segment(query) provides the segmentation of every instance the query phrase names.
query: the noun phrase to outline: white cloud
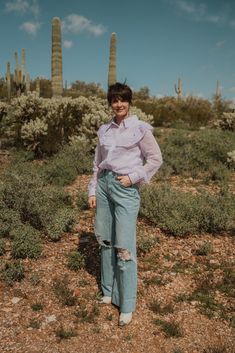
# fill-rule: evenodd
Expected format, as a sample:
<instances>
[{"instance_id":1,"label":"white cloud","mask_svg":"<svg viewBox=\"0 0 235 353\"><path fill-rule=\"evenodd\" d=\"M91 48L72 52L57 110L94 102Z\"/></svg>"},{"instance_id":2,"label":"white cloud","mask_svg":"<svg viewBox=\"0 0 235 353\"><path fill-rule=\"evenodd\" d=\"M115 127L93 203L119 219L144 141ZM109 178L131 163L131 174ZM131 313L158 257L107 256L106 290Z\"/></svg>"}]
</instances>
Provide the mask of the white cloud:
<instances>
[{"instance_id":1,"label":"white cloud","mask_svg":"<svg viewBox=\"0 0 235 353\"><path fill-rule=\"evenodd\" d=\"M24 22L19 28L29 34L33 36L35 36L40 28L41 27L41 23L37 22Z\"/></svg>"},{"instance_id":2,"label":"white cloud","mask_svg":"<svg viewBox=\"0 0 235 353\"><path fill-rule=\"evenodd\" d=\"M216 43L216 47L219 48L223 47L225 45L226 41L227 40L221 40L223 41L219 41Z\"/></svg>"},{"instance_id":3,"label":"white cloud","mask_svg":"<svg viewBox=\"0 0 235 353\"><path fill-rule=\"evenodd\" d=\"M65 32L77 33L86 32L94 35L95 36L99 36L106 32L106 28L101 24L96 24L92 23L92 21L82 16L75 14L71 14L66 17L62 23L62 27Z\"/></svg>"},{"instance_id":4,"label":"white cloud","mask_svg":"<svg viewBox=\"0 0 235 353\"><path fill-rule=\"evenodd\" d=\"M175 6L177 10L181 13L185 14L190 18L195 21L200 21L218 24L226 22L223 14L218 15L212 14L210 13L206 4L202 2L185 0L165 0L173 6Z\"/></svg>"},{"instance_id":5,"label":"white cloud","mask_svg":"<svg viewBox=\"0 0 235 353\"><path fill-rule=\"evenodd\" d=\"M64 40L63 42L63 46L67 49L69 49L73 46L73 42L69 40Z\"/></svg>"},{"instance_id":6,"label":"white cloud","mask_svg":"<svg viewBox=\"0 0 235 353\"><path fill-rule=\"evenodd\" d=\"M28 13L32 13L35 17L39 15L40 9L37 0L7 0L5 4L5 7L6 11L11 12L16 12L22 14Z\"/></svg>"}]
</instances>

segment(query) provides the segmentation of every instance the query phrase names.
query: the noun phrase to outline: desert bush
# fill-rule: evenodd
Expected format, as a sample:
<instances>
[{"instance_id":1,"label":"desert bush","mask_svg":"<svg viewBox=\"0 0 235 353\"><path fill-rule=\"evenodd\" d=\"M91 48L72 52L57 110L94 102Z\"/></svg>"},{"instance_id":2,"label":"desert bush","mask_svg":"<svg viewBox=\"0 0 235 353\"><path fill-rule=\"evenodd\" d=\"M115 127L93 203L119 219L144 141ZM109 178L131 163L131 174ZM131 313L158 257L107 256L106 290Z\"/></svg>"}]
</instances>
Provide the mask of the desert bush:
<instances>
[{"instance_id":1,"label":"desert bush","mask_svg":"<svg viewBox=\"0 0 235 353\"><path fill-rule=\"evenodd\" d=\"M4 255L6 250L5 249L5 243L3 239L0 239L0 256Z\"/></svg>"},{"instance_id":2,"label":"desert bush","mask_svg":"<svg viewBox=\"0 0 235 353\"><path fill-rule=\"evenodd\" d=\"M205 126L215 117L215 112L211 103L207 100L197 97L190 96L179 99L174 97L168 96L161 98L154 98L146 100L135 100L134 104L144 112L147 114L151 114L154 118L154 126L160 126L171 127L180 121L185 126L198 128L196 127Z\"/></svg>"},{"instance_id":3,"label":"desert bush","mask_svg":"<svg viewBox=\"0 0 235 353\"><path fill-rule=\"evenodd\" d=\"M4 184L1 188L0 197L0 207L5 211L1 214L0 219L3 225L2 235L6 236L11 234L16 225L27 224L36 229L43 235L47 235L51 240L57 240L62 236L64 232L69 232L75 220L76 213L72 206L72 200L70 194L57 187L46 184L38 169L34 170L34 165L24 164L14 165L6 170ZM14 216L11 220L11 215Z\"/></svg>"},{"instance_id":4,"label":"desert bush","mask_svg":"<svg viewBox=\"0 0 235 353\"><path fill-rule=\"evenodd\" d=\"M144 187L141 192L142 196L142 200L140 214L141 215L147 218L159 227L174 235L185 236L192 233L201 233L205 232L216 233L231 229L234 225L232 224L233 216L235 209L235 202L232 196L227 194L221 194L211 195L206 193L194 195L187 193L178 191L172 188L168 185L164 185L160 187L158 186Z\"/></svg>"},{"instance_id":5,"label":"desert bush","mask_svg":"<svg viewBox=\"0 0 235 353\"><path fill-rule=\"evenodd\" d=\"M21 147L32 150L36 156L55 153L73 137L87 141L93 150L97 142L97 129L104 123L109 121L112 115L105 99L100 98L96 96L72 98L66 97L59 99L54 98L50 99L41 98L32 93L28 95L12 99L11 104L0 106L0 133L6 146L14 146ZM141 119L150 122L152 117L133 107L134 113L136 111Z\"/></svg>"},{"instance_id":6,"label":"desert bush","mask_svg":"<svg viewBox=\"0 0 235 353\"><path fill-rule=\"evenodd\" d=\"M12 247L12 251L11 251L13 259L14 258L38 258L41 254L42 250L42 246L40 236L40 232L35 229L29 225L25 224L17 228L12 229L11 234L13 238Z\"/></svg>"},{"instance_id":7,"label":"desert bush","mask_svg":"<svg viewBox=\"0 0 235 353\"><path fill-rule=\"evenodd\" d=\"M60 207L57 211L52 217L50 222L48 222L45 226L46 233L48 236L52 241L56 241L60 240L60 239L65 232L71 232L73 226L75 222L76 216L76 211L71 208L62 208Z\"/></svg>"},{"instance_id":8,"label":"desert bush","mask_svg":"<svg viewBox=\"0 0 235 353\"><path fill-rule=\"evenodd\" d=\"M72 306L76 304L77 299L73 294L72 290L70 290L69 285L68 277L66 276L65 276L61 278L55 278L55 280L53 282L53 291L56 296L60 302L64 305L68 306Z\"/></svg>"},{"instance_id":9,"label":"desert bush","mask_svg":"<svg viewBox=\"0 0 235 353\"><path fill-rule=\"evenodd\" d=\"M88 203L87 199L88 201L88 192L83 190L84 189L79 188L77 189L76 198L76 204L77 208L79 211L89 209Z\"/></svg>"},{"instance_id":10,"label":"desert bush","mask_svg":"<svg viewBox=\"0 0 235 353\"><path fill-rule=\"evenodd\" d=\"M22 263L18 260L17 261L11 262L7 262L1 271L1 275L6 283L11 286L17 281L20 281L25 277L24 272L24 267Z\"/></svg>"},{"instance_id":11,"label":"desert bush","mask_svg":"<svg viewBox=\"0 0 235 353\"><path fill-rule=\"evenodd\" d=\"M235 113L233 112L224 112L220 118L213 121L211 123L213 127L223 129L221 130L226 130L235 131Z\"/></svg>"},{"instance_id":12,"label":"desert bush","mask_svg":"<svg viewBox=\"0 0 235 353\"><path fill-rule=\"evenodd\" d=\"M227 162L230 168L231 167L233 169L235 169L235 150L228 152L227 155Z\"/></svg>"},{"instance_id":13,"label":"desert bush","mask_svg":"<svg viewBox=\"0 0 235 353\"><path fill-rule=\"evenodd\" d=\"M162 151L165 167L169 173L174 174L189 175L196 178L201 172L207 173L212 178L219 180L226 179L226 170L229 166L228 159L228 152L235 149L235 141L233 133L229 131L225 131L206 129L204 130L195 131L181 130L173 130L164 136L162 132L161 135L158 139Z\"/></svg>"},{"instance_id":14,"label":"desert bush","mask_svg":"<svg viewBox=\"0 0 235 353\"><path fill-rule=\"evenodd\" d=\"M79 174L85 174L91 172L92 166L92 156L90 152L90 145L85 141L77 140L73 140L68 144L63 147L58 153L46 161L46 164L44 165L42 170L44 179L48 182L59 186L63 186L72 183Z\"/></svg>"},{"instance_id":15,"label":"desert bush","mask_svg":"<svg viewBox=\"0 0 235 353\"><path fill-rule=\"evenodd\" d=\"M68 267L72 270L77 271L85 267L85 255L80 252L75 250L71 252L70 252L68 256Z\"/></svg>"},{"instance_id":16,"label":"desert bush","mask_svg":"<svg viewBox=\"0 0 235 353\"><path fill-rule=\"evenodd\" d=\"M0 207L0 237L9 237L11 229L13 229L21 225L22 223L20 218L20 214L17 211L7 207L6 206L3 202ZM0 197L1 199L1 194Z\"/></svg>"}]
</instances>

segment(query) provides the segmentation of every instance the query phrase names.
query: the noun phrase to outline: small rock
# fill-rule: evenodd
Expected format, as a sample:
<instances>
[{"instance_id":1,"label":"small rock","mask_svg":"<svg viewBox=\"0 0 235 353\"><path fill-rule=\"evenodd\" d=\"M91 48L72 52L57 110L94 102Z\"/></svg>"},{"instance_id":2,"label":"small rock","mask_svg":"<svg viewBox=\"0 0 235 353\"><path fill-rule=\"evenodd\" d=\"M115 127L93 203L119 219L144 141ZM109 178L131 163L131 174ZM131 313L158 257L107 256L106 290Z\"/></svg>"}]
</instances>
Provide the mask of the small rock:
<instances>
[{"instance_id":1,"label":"small rock","mask_svg":"<svg viewBox=\"0 0 235 353\"><path fill-rule=\"evenodd\" d=\"M51 315L45 318L47 319L45 321L48 323L53 322L57 320L55 315Z\"/></svg>"},{"instance_id":2,"label":"small rock","mask_svg":"<svg viewBox=\"0 0 235 353\"><path fill-rule=\"evenodd\" d=\"M15 297L13 298L12 298L11 302L14 304L16 304L23 298Z\"/></svg>"}]
</instances>

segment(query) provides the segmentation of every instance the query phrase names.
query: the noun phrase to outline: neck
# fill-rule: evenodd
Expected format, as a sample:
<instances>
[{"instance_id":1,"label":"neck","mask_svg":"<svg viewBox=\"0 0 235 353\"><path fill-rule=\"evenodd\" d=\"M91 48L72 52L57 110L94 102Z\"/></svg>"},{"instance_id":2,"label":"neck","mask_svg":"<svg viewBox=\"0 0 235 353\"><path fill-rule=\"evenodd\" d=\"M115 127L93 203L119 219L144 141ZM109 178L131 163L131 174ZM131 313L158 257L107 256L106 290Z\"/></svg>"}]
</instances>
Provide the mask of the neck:
<instances>
[{"instance_id":1,"label":"neck","mask_svg":"<svg viewBox=\"0 0 235 353\"><path fill-rule=\"evenodd\" d=\"M124 117L119 117L115 116L115 121L119 126L121 122L125 119L129 117L129 114L128 114Z\"/></svg>"}]
</instances>

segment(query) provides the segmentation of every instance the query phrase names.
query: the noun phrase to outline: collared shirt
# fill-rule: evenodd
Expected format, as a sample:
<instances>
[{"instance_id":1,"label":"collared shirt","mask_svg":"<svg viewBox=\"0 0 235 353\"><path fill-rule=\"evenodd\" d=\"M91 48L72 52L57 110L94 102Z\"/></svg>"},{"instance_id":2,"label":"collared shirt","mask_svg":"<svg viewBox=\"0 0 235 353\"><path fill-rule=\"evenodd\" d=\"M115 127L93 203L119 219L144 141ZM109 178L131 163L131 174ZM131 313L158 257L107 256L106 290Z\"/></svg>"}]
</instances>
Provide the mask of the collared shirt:
<instances>
[{"instance_id":1,"label":"collared shirt","mask_svg":"<svg viewBox=\"0 0 235 353\"><path fill-rule=\"evenodd\" d=\"M145 122L139 120L137 116L133 115L123 120L120 125L116 124L114 120L106 124L102 125L98 131L98 136L99 140L96 148L94 161L93 164L93 176L89 184L89 196L95 195L98 175L102 170L107 169L122 175L128 175L133 185L137 183L141 184L149 182L151 178L156 172L162 164L162 157L160 149L152 133L153 127Z\"/></svg>"}]
</instances>

